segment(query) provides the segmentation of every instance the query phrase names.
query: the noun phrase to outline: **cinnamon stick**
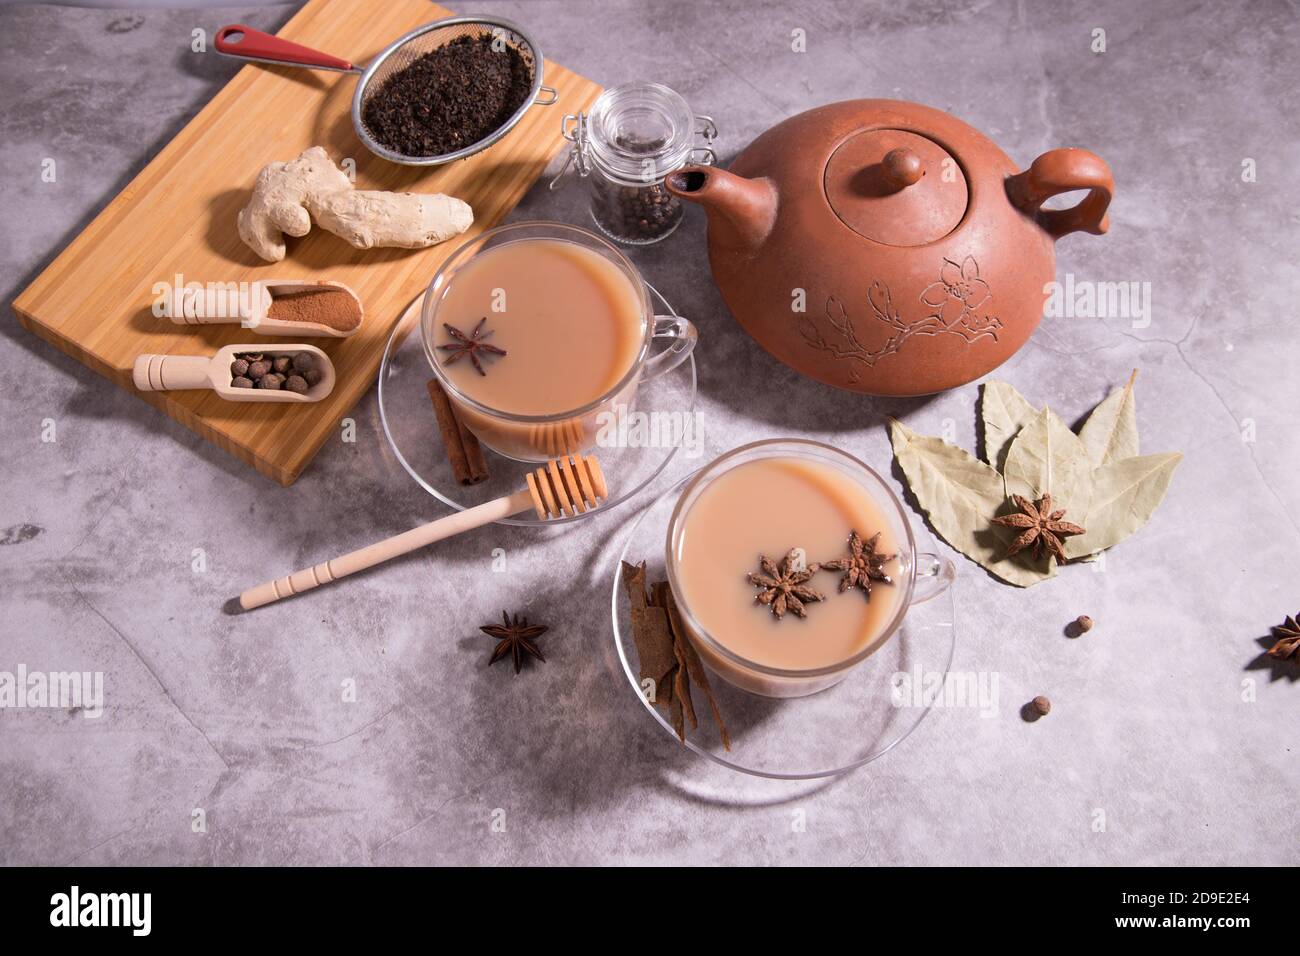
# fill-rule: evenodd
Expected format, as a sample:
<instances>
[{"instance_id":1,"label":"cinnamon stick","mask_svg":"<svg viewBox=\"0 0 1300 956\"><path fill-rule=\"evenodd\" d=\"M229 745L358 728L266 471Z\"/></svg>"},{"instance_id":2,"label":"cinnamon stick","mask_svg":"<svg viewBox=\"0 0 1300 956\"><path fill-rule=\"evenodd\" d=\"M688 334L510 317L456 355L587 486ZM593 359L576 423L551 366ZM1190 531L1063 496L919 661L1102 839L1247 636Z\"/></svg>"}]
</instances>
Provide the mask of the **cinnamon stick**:
<instances>
[{"instance_id":1,"label":"cinnamon stick","mask_svg":"<svg viewBox=\"0 0 1300 956\"><path fill-rule=\"evenodd\" d=\"M645 561L635 566L623 561L621 575L630 605L633 636L639 659L639 678L644 683L647 679L653 682L654 705L668 710L677 717L681 704L676 700L674 679L677 664L671 631L664 611L650 603L647 593Z\"/></svg>"},{"instance_id":2,"label":"cinnamon stick","mask_svg":"<svg viewBox=\"0 0 1300 956\"><path fill-rule=\"evenodd\" d=\"M691 694L691 676L688 672L685 655L678 635L672 628L669 612L671 594L668 582L660 582L653 585L651 590L652 602L662 613L669 626L669 630L673 644L672 649L675 661L675 669L673 682L675 699L681 701L685 719L693 730L699 728ZM684 727L678 733L684 739Z\"/></svg>"},{"instance_id":3,"label":"cinnamon stick","mask_svg":"<svg viewBox=\"0 0 1300 956\"><path fill-rule=\"evenodd\" d=\"M665 603L667 615L674 638L675 649L679 649L690 682L699 687L706 699L717 727L725 750L730 751L730 736L715 699L705 668L690 640L685 635L685 627L671 589L665 586Z\"/></svg>"},{"instance_id":4,"label":"cinnamon stick","mask_svg":"<svg viewBox=\"0 0 1300 956\"><path fill-rule=\"evenodd\" d=\"M471 479L468 483L473 484L487 480L489 473L487 463L479 441L457 417L458 433L465 451L469 466Z\"/></svg>"},{"instance_id":5,"label":"cinnamon stick","mask_svg":"<svg viewBox=\"0 0 1300 956\"><path fill-rule=\"evenodd\" d=\"M645 561L635 565L623 561L621 575L630 604L633 636L640 660L640 678L653 680L656 691L655 705L667 710L674 730L681 741L685 743L688 724L691 731L699 728L699 716L692 698L692 689L697 688L703 693L725 749L730 750L730 736L721 715L704 666L688 637L668 582L657 582L647 588Z\"/></svg>"},{"instance_id":6,"label":"cinnamon stick","mask_svg":"<svg viewBox=\"0 0 1300 956\"><path fill-rule=\"evenodd\" d=\"M456 479L461 485L472 485L486 480L489 476L486 461L477 438L460 422L448 397L437 380L428 380L427 388L435 413L444 448Z\"/></svg>"}]
</instances>

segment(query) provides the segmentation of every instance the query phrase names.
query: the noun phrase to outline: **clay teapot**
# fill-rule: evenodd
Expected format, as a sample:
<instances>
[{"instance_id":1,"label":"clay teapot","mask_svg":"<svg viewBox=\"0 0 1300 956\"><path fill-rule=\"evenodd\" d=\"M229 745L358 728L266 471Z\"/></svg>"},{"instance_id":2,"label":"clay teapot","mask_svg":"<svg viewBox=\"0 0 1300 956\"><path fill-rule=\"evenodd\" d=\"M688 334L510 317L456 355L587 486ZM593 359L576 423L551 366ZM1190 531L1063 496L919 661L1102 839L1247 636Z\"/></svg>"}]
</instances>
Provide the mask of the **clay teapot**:
<instances>
[{"instance_id":1,"label":"clay teapot","mask_svg":"<svg viewBox=\"0 0 1300 956\"><path fill-rule=\"evenodd\" d=\"M1054 241L1072 232L1106 233L1113 180L1107 163L1088 151L1073 148L1048 150L1022 172L989 138L945 112L917 104L890 100L854 100L823 106L792 117L759 136L726 170L708 166L687 166L667 177L670 192L707 208L711 271L731 312L746 331L777 358L805 375L853 391L886 397L929 394L973 381L1002 363L1024 344L1039 322L1055 270ZM1089 194L1070 209L1043 209L1043 202L1060 193L1085 189Z\"/></svg>"}]
</instances>

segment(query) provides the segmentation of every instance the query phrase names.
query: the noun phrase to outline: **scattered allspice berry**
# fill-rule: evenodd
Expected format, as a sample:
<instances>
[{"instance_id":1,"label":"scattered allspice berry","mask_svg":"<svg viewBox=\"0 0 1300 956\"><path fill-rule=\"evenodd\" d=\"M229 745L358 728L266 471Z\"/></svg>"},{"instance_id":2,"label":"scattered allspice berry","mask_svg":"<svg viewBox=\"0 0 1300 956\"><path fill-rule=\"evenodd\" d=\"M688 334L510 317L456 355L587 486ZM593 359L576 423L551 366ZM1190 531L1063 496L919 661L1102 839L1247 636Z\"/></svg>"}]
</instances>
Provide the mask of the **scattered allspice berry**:
<instances>
[{"instance_id":1,"label":"scattered allspice berry","mask_svg":"<svg viewBox=\"0 0 1300 956\"><path fill-rule=\"evenodd\" d=\"M1039 716L1045 716L1051 711L1051 702L1046 696L1040 695L1034 698L1030 704L1032 711Z\"/></svg>"},{"instance_id":2,"label":"scattered allspice berry","mask_svg":"<svg viewBox=\"0 0 1300 956\"><path fill-rule=\"evenodd\" d=\"M1064 629L1065 636L1071 638L1079 638L1085 633L1091 630L1094 623L1092 618L1087 615L1082 615L1067 624Z\"/></svg>"}]
</instances>

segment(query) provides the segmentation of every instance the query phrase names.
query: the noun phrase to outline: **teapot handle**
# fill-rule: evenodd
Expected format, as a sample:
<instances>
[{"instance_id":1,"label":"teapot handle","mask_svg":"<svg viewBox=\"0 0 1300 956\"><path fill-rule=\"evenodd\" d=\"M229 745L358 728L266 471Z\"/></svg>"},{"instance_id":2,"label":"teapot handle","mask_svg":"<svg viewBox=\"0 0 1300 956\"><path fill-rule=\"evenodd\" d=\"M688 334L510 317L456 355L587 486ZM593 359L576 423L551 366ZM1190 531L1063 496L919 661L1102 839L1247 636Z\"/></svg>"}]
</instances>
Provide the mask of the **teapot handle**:
<instances>
[{"instance_id":1,"label":"teapot handle","mask_svg":"<svg viewBox=\"0 0 1300 956\"><path fill-rule=\"evenodd\" d=\"M1076 231L1083 231L1096 235L1107 233L1109 226L1107 211L1114 191L1114 180L1109 166L1099 157L1089 151L1077 148L1063 148L1048 151L1037 158L1028 169L1007 179L1006 187L1009 200L1025 214L1031 216L1055 239ZM1049 197L1080 189L1089 189L1089 194L1075 206L1065 209L1042 210L1041 206Z\"/></svg>"}]
</instances>

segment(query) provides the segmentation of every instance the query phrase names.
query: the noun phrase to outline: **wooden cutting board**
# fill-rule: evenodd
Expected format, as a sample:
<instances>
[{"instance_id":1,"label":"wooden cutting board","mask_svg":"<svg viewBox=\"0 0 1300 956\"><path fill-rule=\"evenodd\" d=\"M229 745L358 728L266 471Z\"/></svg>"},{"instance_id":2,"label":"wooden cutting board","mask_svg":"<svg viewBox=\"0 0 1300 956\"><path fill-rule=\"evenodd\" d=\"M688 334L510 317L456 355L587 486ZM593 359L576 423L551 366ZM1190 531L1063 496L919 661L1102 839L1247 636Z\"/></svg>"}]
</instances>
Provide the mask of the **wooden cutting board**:
<instances>
[{"instance_id":1,"label":"wooden cutting board","mask_svg":"<svg viewBox=\"0 0 1300 956\"><path fill-rule=\"evenodd\" d=\"M245 66L12 304L23 326L123 387L133 390L131 368L139 353L210 354L224 345L242 341L271 344L285 339L257 336L237 325L179 326L153 315L154 286L182 275L186 282L237 282L268 278L327 278L341 281L359 293L367 315L361 332L347 339L306 339L330 353L339 381L329 398L311 405L229 403L206 391L138 393L177 421L281 483L291 484L377 376L388 334L409 303L463 238L424 250L357 249L317 227L305 238L289 240L289 255L279 263L263 263L237 236L236 219L263 164L291 159L311 145L323 145L335 161L356 160L356 187L449 194L469 202L476 215L470 236L499 223L518 202L565 142L559 133L562 114L587 111L602 89L591 81L546 60L542 83L559 91L556 106L532 106L520 123L493 147L464 161L431 169L394 165L370 154L355 136L349 112L357 76L254 64ZM363 64L406 31L451 13L425 0L310 0L278 34L284 38Z\"/></svg>"}]
</instances>

